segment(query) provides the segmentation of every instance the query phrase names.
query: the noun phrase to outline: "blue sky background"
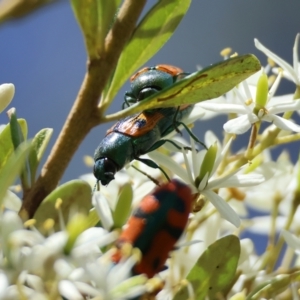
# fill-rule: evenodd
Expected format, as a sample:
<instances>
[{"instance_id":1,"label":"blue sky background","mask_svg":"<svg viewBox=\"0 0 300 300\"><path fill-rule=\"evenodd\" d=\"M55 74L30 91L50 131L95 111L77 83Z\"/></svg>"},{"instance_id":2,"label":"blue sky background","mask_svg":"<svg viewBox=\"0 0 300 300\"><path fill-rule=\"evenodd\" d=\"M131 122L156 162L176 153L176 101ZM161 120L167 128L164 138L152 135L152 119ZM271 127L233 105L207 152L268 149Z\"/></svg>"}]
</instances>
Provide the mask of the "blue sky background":
<instances>
[{"instance_id":1,"label":"blue sky background","mask_svg":"<svg viewBox=\"0 0 300 300\"><path fill-rule=\"evenodd\" d=\"M57 4L43 8L35 13L20 20L4 23L0 28L0 83L11 82L16 85L16 95L11 105L17 108L18 116L26 119L29 127L29 138L42 128L49 127L55 129L49 148L53 145L76 96L85 72L86 56L81 33L74 18L68 1L63 1ZM177 65L187 72L196 71L196 64L204 67L221 60L219 53L222 49L229 46L240 54L253 53L261 59L262 64L266 64L266 57L254 47L253 38L257 38L264 44L286 60L292 63L292 49L297 32L300 32L300 23L299 18L300 4L299 0L274 0L270 1L254 0L194 0L189 11L170 40L146 65L154 65L162 63ZM83 163L82 157L87 154L93 155L95 149L104 136L107 129L112 124L106 124L92 130L78 150L64 176L62 182L76 178L80 175L91 171ZM207 129L211 129L221 137L224 117L217 121L198 122L196 126L196 132L200 139ZM118 111L122 103L124 92L129 89L129 82L122 88L109 112ZM288 92L292 93L294 89L293 85L285 81L284 86L280 89L280 93ZM299 144L295 143L290 149L294 158L298 155ZM0 123L7 123L6 114L0 114ZM246 143L249 134L245 134L240 141Z\"/></svg>"}]
</instances>

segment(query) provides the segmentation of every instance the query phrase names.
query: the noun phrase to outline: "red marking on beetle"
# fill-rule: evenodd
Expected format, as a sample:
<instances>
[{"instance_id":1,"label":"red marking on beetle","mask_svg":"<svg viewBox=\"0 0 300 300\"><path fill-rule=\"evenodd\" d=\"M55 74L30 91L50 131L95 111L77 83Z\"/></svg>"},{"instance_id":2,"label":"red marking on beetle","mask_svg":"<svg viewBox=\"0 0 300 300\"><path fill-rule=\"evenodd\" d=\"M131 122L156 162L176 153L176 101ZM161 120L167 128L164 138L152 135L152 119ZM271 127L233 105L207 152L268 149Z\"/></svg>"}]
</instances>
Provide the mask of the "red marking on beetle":
<instances>
[{"instance_id":1,"label":"red marking on beetle","mask_svg":"<svg viewBox=\"0 0 300 300\"><path fill-rule=\"evenodd\" d=\"M151 195L144 197L137 209L130 218L125 228L116 243L118 250L112 257L113 262L118 263L121 258L121 248L125 243L129 243L134 247L141 245L142 257L141 261L134 266L133 271L137 274L145 274L150 278L162 270L171 250L173 250L176 243L183 231L188 221L188 217L191 210L194 199L191 189L186 185L176 180L172 181L162 186L155 189Z\"/></svg>"},{"instance_id":2,"label":"red marking on beetle","mask_svg":"<svg viewBox=\"0 0 300 300\"><path fill-rule=\"evenodd\" d=\"M128 221L127 226L122 232L118 240L121 244L125 243L129 243L133 244L137 237L141 235L146 225L146 223L144 219L138 218L132 215Z\"/></svg>"},{"instance_id":3,"label":"red marking on beetle","mask_svg":"<svg viewBox=\"0 0 300 300\"><path fill-rule=\"evenodd\" d=\"M150 70L152 68L148 67L145 67L143 68L136 73L130 77L130 82L134 81L137 77L146 72Z\"/></svg>"},{"instance_id":4,"label":"red marking on beetle","mask_svg":"<svg viewBox=\"0 0 300 300\"><path fill-rule=\"evenodd\" d=\"M175 76L184 72L183 71L181 68L175 66L163 64L160 64L155 67L156 69L164 72L169 74L173 76Z\"/></svg>"},{"instance_id":5,"label":"red marking on beetle","mask_svg":"<svg viewBox=\"0 0 300 300\"><path fill-rule=\"evenodd\" d=\"M145 67L140 70L136 73L130 77L130 82L134 81L134 80L142 74L149 71L149 70L154 69L167 73L173 76L175 76L181 73L183 73L183 71L181 68L174 66L165 64L161 64L154 67Z\"/></svg>"},{"instance_id":6,"label":"red marking on beetle","mask_svg":"<svg viewBox=\"0 0 300 300\"><path fill-rule=\"evenodd\" d=\"M165 116L158 111L150 112L150 113L146 111L127 119L119 121L108 130L106 134L107 135L113 132L118 132L128 136L137 137L142 136L149 132L150 131L156 126L158 121L165 117Z\"/></svg>"},{"instance_id":7,"label":"red marking on beetle","mask_svg":"<svg viewBox=\"0 0 300 300\"><path fill-rule=\"evenodd\" d=\"M180 212L174 210L170 210L167 216L168 224L172 226L181 228L183 225L183 228L186 224L190 211Z\"/></svg>"},{"instance_id":8,"label":"red marking on beetle","mask_svg":"<svg viewBox=\"0 0 300 300\"><path fill-rule=\"evenodd\" d=\"M140 204L139 207L144 213L152 213L157 210L159 209L160 205L156 198L152 195L147 195Z\"/></svg>"}]
</instances>

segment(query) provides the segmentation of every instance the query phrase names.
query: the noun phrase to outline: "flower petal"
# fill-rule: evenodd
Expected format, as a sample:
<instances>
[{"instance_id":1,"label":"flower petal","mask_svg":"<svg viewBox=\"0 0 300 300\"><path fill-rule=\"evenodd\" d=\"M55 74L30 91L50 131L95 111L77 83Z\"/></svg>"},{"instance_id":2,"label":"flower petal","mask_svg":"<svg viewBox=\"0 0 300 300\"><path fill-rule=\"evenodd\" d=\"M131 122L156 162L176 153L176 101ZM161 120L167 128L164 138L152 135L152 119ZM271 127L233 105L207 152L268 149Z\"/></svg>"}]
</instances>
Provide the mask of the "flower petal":
<instances>
[{"instance_id":1,"label":"flower petal","mask_svg":"<svg viewBox=\"0 0 300 300\"><path fill-rule=\"evenodd\" d=\"M224 219L225 219L234 225L234 226L239 227L241 222L239 217L236 213L227 202L215 193L211 191L207 190L203 190L205 191L202 191L202 194L207 197L210 201L216 208Z\"/></svg>"},{"instance_id":2,"label":"flower petal","mask_svg":"<svg viewBox=\"0 0 300 300\"><path fill-rule=\"evenodd\" d=\"M296 73L298 72L298 66L299 62L298 53L298 49L300 33L299 32L296 36L295 42L293 48L293 67ZM298 74L300 80L300 74Z\"/></svg>"},{"instance_id":3,"label":"flower petal","mask_svg":"<svg viewBox=\"0 0 300 300\"><path fill-rule=\"evenodd\" d=\"M83 296L81 295L76 287L71 281L65 280L61 280L58 285L58 289L60 293L60 294L69 299L80 300L84 300Z\"/></svg>"},{"instance_id":4,"label":"flower petal","mask_svg":"<svg viewBox=\"0 0 300 300\"><path fill-rule=\"evenodd\" d=\"M6 275L7 274L5 274L1 272L0 275L0 295L1 299L3 299L5 294L5 291L9 285L9 281Z\"/></svg>"},{"instance_id":5,"label":"flower petal","mask_svg":"<svg viewBox=\"0 0 300 300\"><path fill-rule=\"evenodd\" d=\"M221 178L212 180L212 181L208 183L207 188L210 189L216 189L224 187L244 187L255 186L265 181L266 180L264 176L260 174L248 174L246 175L242 174L232 175L234 174L229 174L228 176Z\"/></svg>"},{"instance_id":6,"label":"flower petal","mask_svg":"<svg viewBox=\"0 0 300 300\"><path fill-rule=\"evenodd\" d=\"M232 113L243 114L248 113L244 105L237 104L223 103L205 102L203 102L199 104L202 108L213 111L223 113Z\"/></svg>"},{"instance_id":7,"label":"flower petal","mask_svg":"<svg viewBox=\"0 0 300 300\"><path fill-rule=\"evenodd\" d=\"M22 204L22 200L14 193L9 190L7 190L5 195L4 198L4 207L7 209L12 210L16 212L18 212L20 209Z\"/></svg>"},{"instance_id":8,"label":"flower petal","mask_svg":"<svg viewBox=\"0 0 300 300\"><path fill-rule=\"evenodd\" d=\"M236 118L228 121L223 125L224 130L229 133L236 134L242 134L249 130L251 127L251 123L249 119L248 115L243 115L241 116Z\"/></svg>"},{"instance_id":9,"label":"flower petal","mask_svg":"<svg viewBox=\"0 0 300 300\"><path fill-rule=\"evenodd\" d=\"M112 215L108 202L104 196L99 192L95 192L93 195L93 200L92 198L93 205L94 205L97 212L100 217L101 222L103 226L106 230L110 230L113 224L113 220Z\"/></svg>"},{"instance_id":10,"label":"flower petal","mask_svg":"<svg viewBox=\"0 0 300 300\"><path fill-rule=\"evenodd\" d=\"M289 64L264 46L256 39L254 39L254 42L257 49L261 51L267 56L270 58L283 69L291 75L289 76L292 76L294 82L298 85L300 84L298 81L297 75L295 71L290 64Z\"/></svg>"},{"instance_id":11,"label":"flower petal","mask_svg":"<svg viewBox=\"0 0 300 300\"><path fill-rule=\"evenodd\" d=\"M172 158L157 151L153 151L148 154L151 159L153 159L156 163L161 164L165 166L171 171L180 177L184 181L187 183L188 183L190 179L185 169L173 160Z\"/></svg>"},{"instance_id":12,"label":"flower petal","mask_svg":"<svg viewBox=\"0 0 300 300\"><path fill-rule=\"evenodd\" d=\"M295 111L300 109L300 100L296 100L291 102L291 101L274 105L268 109L269 114L276 114L285 112L290 111Z\"/></svg>"},{"instance_id":13,"label":"flower petal","mask_svg":"<svg viewBox=\"0 0 300 300\"><path fill-rule=\"evenodd\" d=\"M7 107L13 98L15 92L15 88L13 84L11 83L7 83L5 84L1 84L0 87L0 113Z\"/></svg>"},{"instance_id":14,"label":"flower petal","mask_svg":"<svg viewBox=\"0 0 300 300\"><path fill-rule=\"evenodd\" d=\"M228 141L227 143L222 150L220 154L218 154L213 167L211 174L214 174L219 166L221 162L227 154L229 149L230 149L233 139L232 136ZM218 142L217 144L218 148L218 152L220 152L221 146Z\"/></svg>"},{"instance_id":15,"label":"flower petal","mask_svg":"<svg viewBox=\"0 0 300 300\"><path fill-rule=\"evenodd\" d=\"M300 126L294 123L290 120L285 119L279 116L273 115L265 115L262 119L271 122L273 122L277 127L283 130L291 131L296 132L300 132Z\"/></svg>"},{"instance_id":16,"label":"flower petal","mask_svg":"<svg viewBox=\"0 0 300 300\"><path fill-rule=\"evenodd\" d=\"M277 75L281 72L283 73L283 77L287 79L288 80L293 82L294 80L294 76L293 78L292 74L288 73L285 69L284 71L281 67L273 67L272 70L273 73Z\"/></svg>"},{"instance_id":17,"label":"flower petal","mask_svg":"<svg viewBox=\"0 0 300 300\"><path fill-rule=\"evenodd\" d=\"M272 98L277 90L278 87L283 75L283 72L281 71L276 78L275 82L274 82L269 90L268 97L268 101Z\"/></svg>"},{"instance_id":18,"label":"flower petal","mask_svg":"<svg viewBox=\"0 0 300 300\"><path fill-rule=\"evenodd\" d=\"M291 247L293 249L298 253L300 252L300 239L288 231L286 230L282 230L282 233L281 233L289 247Z\"/></svg>"}]
</instances>

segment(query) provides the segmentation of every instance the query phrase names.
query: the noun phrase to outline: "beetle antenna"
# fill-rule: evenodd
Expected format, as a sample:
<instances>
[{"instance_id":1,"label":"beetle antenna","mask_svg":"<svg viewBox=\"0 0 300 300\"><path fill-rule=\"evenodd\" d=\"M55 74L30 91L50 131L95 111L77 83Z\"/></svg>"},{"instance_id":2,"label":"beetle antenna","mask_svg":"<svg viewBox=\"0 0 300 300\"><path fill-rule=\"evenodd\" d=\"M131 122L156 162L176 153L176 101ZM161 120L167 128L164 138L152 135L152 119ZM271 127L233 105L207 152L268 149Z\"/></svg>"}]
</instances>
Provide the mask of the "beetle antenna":
<instances>
[{"instance_id":1,"label":"beetle antenna","mask_svg":"<svg viewBox=\"0 0 300 300\"><path fill-rule=\"evenodd\" d=\"M95 192L96 191L100 191L100 189L99 180L97 180L92 191L92 196Z\"/></svg>"}]
</instances>

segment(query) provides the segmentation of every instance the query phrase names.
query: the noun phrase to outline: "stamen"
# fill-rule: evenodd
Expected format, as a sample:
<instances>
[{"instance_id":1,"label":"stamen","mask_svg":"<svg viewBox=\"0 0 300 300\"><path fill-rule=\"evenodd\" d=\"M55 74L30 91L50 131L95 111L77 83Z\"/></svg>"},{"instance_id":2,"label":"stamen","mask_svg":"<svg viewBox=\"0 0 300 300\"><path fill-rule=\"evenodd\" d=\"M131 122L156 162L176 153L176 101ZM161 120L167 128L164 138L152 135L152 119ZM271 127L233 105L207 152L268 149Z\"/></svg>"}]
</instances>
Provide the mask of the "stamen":
<instances>
[{"instance_id":1,"label":"stamen","mask_svg":"<svg viewBox=\"0 0 300 300\"><path fill-rule=\"evenodd\" d=\"M257 116L259 117L257 118L262 118L266 113L267 115L267 111L264 109L260 109L258 112Z\"/></svg>"},{"instance_id":2,"label":"stamen","mask_svg":"<svg viewBox=\"0 0 300 300\"><path fill-rule=\"evenodd\" d=\"M232 51L233 50L229 47L226 47L228 48L223 48L225 49L221 50L220 54L223 58L224 56L224 59L228 58L228 57Z\"/></svg>"},{"instance_id":3,"label":"stamen","mask_svg":"<svg viewBox=\"0 0 300 300\"><path fill-rule=\"evenodd\" d=\"M58 210L61 208L62 202L63 202L61 198L57 198L55 205L55 209Z\"/></svg>"},{"instance_id":4,"label":"stamen","mask_svg":"<svg viewBox=\"0 0 300 300\"><path fill-rule=\"evenodd\" d=\"M268 78L269 87L270 85L271 87L274 83L277 77L274 75L270 75Z\"/></svg>"},{"instance_id":5,"label":"stamen","mask_svg":"<svg viewBox=\"0 0 300 300\"><path fill-rule=\"evenodd\" d=\"M272 66L272 68L276 66L276 64L272 59L268 57L267 60L267 61L270 66L271 68Z\"/></svg>"},{"instance_id":6,"label":"stamen","mask_svg":"<svg viewBox=\"0 0 300 300\"><path fill-rule=\"evenodd\" d=\"M135 262L140 262L142 258L142 252L137 248L133 248L132 251L132 257L135 257L133 258L137 261Z\"/></svg>"},{"instance_id":7,"label":"stamen","mask_svg":"<svg viewBox=\"0 0 300 300\"><path fill-rule=\"evenodd\" d=\"M245 100L245 105L248 106L252 104L253 103L253 99L249 98L250 99Z\"/></svg>"},{"instance_id":8,"label":"stamen","mask_svg":"<svg viewBox=\"0 0 300 300\"><path fill-rule=\"evenodd\" d=\"M59 222L61 230L65 230L66 228L62 212L61 207L63 202L61 198L58 198L56 201L55 206L56 211L57 209L59 220Z\"/></svg>"},{"instance_id":9,"label":"stamen","mask_svg":"<svg viewBox=\"0 0 300 300\"><path fill-rule=\"evenodd\" d=\"M122 257L126 257L126 258L130 256L133 252L133 248L131 244L129 243L124 243L121 248Z\"/></svg>"},{"instance_id":10,"label":"stamen","mask_svg":"<svg viewBox=\"0 0 300 300\"><path fill-rule=\"evenodd\" d=\"M29 228L33 227L36 223L36 220L34 219L30 219L24 222L24 226L25 228Z\"/></svg>"},{"instance_id":11,"label":"stamen","mask_svg":"<svg viewBox=\"0 0 300 300\"><path fill-rule=\"evenodd\" d=\"M83 158L83 160L86 166L91 167L94 165L94 160L91 156L87 155L86 154Z\"/></svg>"},{"instance_id":12,"label":"stamen","mask_svg":"<svg viewBox=\"0 0 300 300\"><path fill-rule=\"evenodd\" d=\"M22 188L20 184L14 186L14 190L17 194L18 193L22 191Z\"/></svg>"},{"instance_id":13,"label":"stamen","mask_svg":"<svg viewBox=\"0 0 300 300\"><path fill-rule=\"evenodd\" d=\"M53 230L53 228L55 224L54 220L51 218L49 218L45 220L43 224L43 227L46 232L48 232L52 230Z\"/></svg>"},{"instance_id":14,"label":"stamen","mask_svg":"<svg viewBox=\"0 0 300 300\"><path fill-rule=\"evenodd\" d=\"M151 293L162 290L164 286L164 281L158 277L155 277L148 280L145 285L148 293Z\"/></svg>"}]
</instances>

